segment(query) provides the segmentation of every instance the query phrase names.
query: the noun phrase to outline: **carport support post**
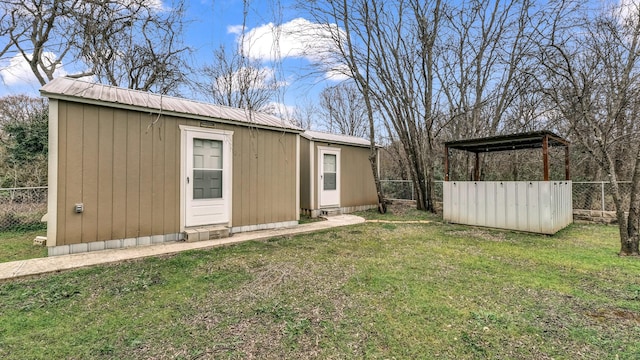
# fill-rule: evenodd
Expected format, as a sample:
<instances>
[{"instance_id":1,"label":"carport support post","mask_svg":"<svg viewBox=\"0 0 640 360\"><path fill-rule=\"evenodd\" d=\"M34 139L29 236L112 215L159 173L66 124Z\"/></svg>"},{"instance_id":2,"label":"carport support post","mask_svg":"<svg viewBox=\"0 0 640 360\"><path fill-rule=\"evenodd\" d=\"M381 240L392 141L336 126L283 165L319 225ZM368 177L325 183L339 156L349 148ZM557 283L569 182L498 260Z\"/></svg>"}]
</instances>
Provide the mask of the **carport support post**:
<instances>
[{"instance_id":1,"label":"carport support post","mask_svg":"<svg viewBox=\"0 0 640 360\"><path fill-rule=\"evenodd\" d=\"M542 146L543 154L543 165L544 177L544 181L549 181L549 170L548 149L548 135L544 135L543 140Z\"/></svg>"},{"instance_id":2,"label":"carport support post","mask_svg":"<svg viewBox=\"0 0 640 360\"><path fill-rule=\"evenodd\" d=\"M475 156L474 175L474 181L479 181L480 174L479 165L479 153L477 152L475 152Z\"/></svg>"},{"instance_id":3,"label":"carport support post","mask_svg":"<svg viewBox=\"0 0 640 360\"><path fill-rule=\"evenodd\" d=\"M449 150L447 146L445 146L444 149L445 154L444 155L444 179L445 181L449 181Z\"/></svg>"},{"instance_id":4,"label":"carport support post","mask_svg":"<svg viewBox=\"0 0 640 360\"><path fill-rule=\"evenodd\" d=\"M565 148L565 180L570 180L570 154L569 145L566 145Z\"/></svg>"}]
</instances>

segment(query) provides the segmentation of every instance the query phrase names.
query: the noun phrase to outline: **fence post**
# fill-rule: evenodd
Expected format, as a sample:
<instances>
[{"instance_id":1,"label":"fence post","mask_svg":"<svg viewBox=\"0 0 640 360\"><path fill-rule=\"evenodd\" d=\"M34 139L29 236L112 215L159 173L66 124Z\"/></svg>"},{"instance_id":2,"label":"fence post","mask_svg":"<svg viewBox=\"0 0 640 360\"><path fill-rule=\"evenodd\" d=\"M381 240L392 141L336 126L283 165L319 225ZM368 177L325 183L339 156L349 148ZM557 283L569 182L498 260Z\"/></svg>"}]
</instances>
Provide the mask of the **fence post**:
<instances>
[{"instance_id":1,"label":"fence post","mask_svg":"<svg viewBox=\"0 0 640 360\"><path fill-rule=\"evenodd\" d=\"M605 182L603 180L601 183L601 198L602 210L604 213L605 209L605 197L604 186Z\"/></svg>"}]
</instances>

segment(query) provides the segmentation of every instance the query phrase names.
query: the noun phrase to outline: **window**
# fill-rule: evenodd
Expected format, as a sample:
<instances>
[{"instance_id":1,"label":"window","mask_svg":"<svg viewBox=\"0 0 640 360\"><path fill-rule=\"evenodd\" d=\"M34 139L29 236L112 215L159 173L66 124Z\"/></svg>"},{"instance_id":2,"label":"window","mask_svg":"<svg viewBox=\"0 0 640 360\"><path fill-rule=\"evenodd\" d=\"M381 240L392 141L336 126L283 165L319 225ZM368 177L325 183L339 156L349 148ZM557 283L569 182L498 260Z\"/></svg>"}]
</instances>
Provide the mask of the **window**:
<instances>
[{"instance_id":1,"label":"window","mask_svg":"<svg viewBox=\"0 0 640 360\"><path fill-rule=\"evenodd\" d=\"M324 154L323 161L323 190L336 190L337 186L336 182L337 176L337 158L335 154Z\"/></svg>"},{"instance_id":2,"label":"window","mask_svg":"<svg viewBox=\"0 0 640 360\"><path fill-rule=\"evenodd\" d=\"M223 173L222 148L222 141L205 139L194 138L193 143L193 199L203 199L222 198L222 177Z\"/></svg>"}]
</instances>

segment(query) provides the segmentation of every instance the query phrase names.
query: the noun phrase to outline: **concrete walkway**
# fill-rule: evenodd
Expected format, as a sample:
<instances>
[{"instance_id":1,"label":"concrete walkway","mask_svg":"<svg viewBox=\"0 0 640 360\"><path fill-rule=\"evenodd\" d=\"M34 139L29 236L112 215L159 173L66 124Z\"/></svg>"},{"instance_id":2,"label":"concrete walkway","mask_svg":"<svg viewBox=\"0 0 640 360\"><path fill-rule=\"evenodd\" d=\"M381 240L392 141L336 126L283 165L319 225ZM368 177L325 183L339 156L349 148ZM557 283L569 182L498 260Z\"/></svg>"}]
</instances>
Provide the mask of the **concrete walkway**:
<instances>
[{"instance_id":1,"label":"concrete walkway","mask_svg":"<svg viewBox=\"0 0 640 360\"><path fill-rule=\"evenodd\" d=\"M326 221L321 221L299 225L294 227L241 233L235 234L228 238L188 243L184 242L177 242L154 245L91 252L0 263L0 281L57 272L102 264L114 263L134 259L176 253L187 250L210 248L252 240L264 240L279 236L303 234L331 228L356 224L366 222L363 218L352 215L329 216Z\"/></svg>"}]
</instances>

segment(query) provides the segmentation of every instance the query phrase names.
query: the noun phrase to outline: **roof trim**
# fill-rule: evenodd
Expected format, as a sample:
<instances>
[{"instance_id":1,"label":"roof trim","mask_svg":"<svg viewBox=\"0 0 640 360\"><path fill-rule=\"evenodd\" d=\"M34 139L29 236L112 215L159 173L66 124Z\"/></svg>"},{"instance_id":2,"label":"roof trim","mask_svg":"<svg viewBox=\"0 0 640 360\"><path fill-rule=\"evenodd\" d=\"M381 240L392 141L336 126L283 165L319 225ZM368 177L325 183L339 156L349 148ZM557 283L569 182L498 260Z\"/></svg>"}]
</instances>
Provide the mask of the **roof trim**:
<instances>
[{"instance_id":1,"label":"roof trim","mask_svg":"<svg viewBox=\"0 0 640 360\"><path fill-rule=\"evenodd\" d=\"M251 121L249 116L245 119L233 119L234 112L245 110L186 99L150 93L142 91L128 89L67 78L57 78L40 89L41 95L54 99L115 108L198 120L284 132L301 133L304 129L288 124L280 126L276 124L272 125L279 118L263 113L253 112L264 121ZM178 110L163 109L156 104L162 104L162 97L173 104L173 108ZM142 101L134 101L134 94L144 95L146 99ZM85 94L95 86L99 95ZM222 116L207 114L206 111L221 112ZM232 112L228 118L223 115L225 111ZM186 107L187 111L180 111ZM198 109L191 112L192 108ZM66 93L71 90L72 94Z\"/></svg>"},{"instance_id":2,"label":"roof trim","mask_svg":"<svg viewBox=\"0 0 640 360\"><path fill-rule=\"evenodd\" d=\"M299 135L311 141L324 142L332 144L336 144L343 145L361 147L366 148L370 148L370 144L369 140L359 137L349 135L337 134L330 133L313 130L306 130ZM376 149L380 147L379 145L375 145Z\"/></svg>"}]
</instances>

